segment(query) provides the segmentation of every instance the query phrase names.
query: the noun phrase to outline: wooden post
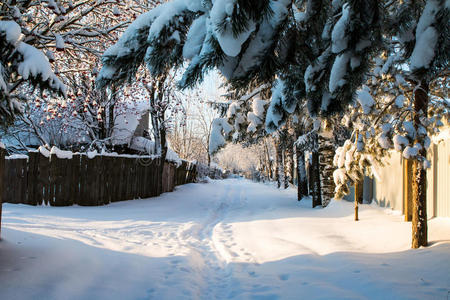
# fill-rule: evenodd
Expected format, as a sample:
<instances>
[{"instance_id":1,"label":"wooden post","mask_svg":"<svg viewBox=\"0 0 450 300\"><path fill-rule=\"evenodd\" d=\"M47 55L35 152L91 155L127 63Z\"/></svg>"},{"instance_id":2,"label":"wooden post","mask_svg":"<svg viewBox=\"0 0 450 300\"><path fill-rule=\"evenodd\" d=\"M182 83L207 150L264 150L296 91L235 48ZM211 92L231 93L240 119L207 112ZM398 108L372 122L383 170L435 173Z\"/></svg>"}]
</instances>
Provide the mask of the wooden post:
<instances>
[{"instance_id":1,"label":"wooden post","mask_svg":"<svg viewBox=\"0 0 450 300\"><path fill-rule=\"evenodd\" d=\"M109 203L105 198L105 192L106 188L105 187L107 174L105 174L105 164L104 157L99 155L98 157L97 155L97 188L98 192L97 197L97 205L99 206L104 205Z\"/></svg>"},{"instance_id":2,"label":"wooden post","mask_svg":"<svg viewBox=\"0 0 450 300\"><path fill-rule=\"evenodd\" d=\"M49 162L49 204L52 206L56 205L55 204L55 193L56 177L57 163L55 154L50 154Z\"/></svg>"},{"instance_id":3,"label":"wooden post","mask_svg":"<svg viewBox=\"0 0 450 300\"><path fill-rule=\"evenodd\" d=\"M113 202L114 190L115 192L116 187L113 183L114 178L118 177L117 176L117 166L114 165L115 158L107 156L103 156L103 165L104 179L105 183L104 185L105 189L104 194L105 199L104 203L107 204Z\"/></svg>"},{"instance_id":4,"label":"wooden post","mask_svg":"<svg viewBox=\"0 0 450 300\"><path fill-rule=\"evenodd\" d=\"M305 160L304 151L300 150L299 147L296 147L296 154L297 168L296 167L297 174L297 200L301 202L302 198L308 194L307 179L305 163Z\"/></svg>"},{"instance_id":5,"label":"wooden post","mask_svg":"<svg viewBox=\"0 0 450 300\"><path fill-rule=\"evenodd\" d=\"M126 159L122 157L119 157L120 163L120 173L118 178L117 176L117 180L116 183L117 183L119 188L118 191L118 197L117 201L121 201L125 200L124 196L125 192L124 192L126 187L122 184L126 182L127 173L126 175L126 168L125 170Z\"/></svg>"},{"instance_id":6,"label":"wooden post","mask_svg":"<svg viewBox=\"0 0 450 300\"><path fill-rule=\"evenodd\" d=\"M72 182L70 183L71 187L71 194L72 192L71 201L74 205L75 204L79 203L80 195L80 163L81 155L79 154L74 154L71 161L72 167L72 173L73 171L72 178Z\"/></svg>"},{"instance_id":7,"label":"wooden post","mask_svg":"<svg viewBox=\"0 0 450 300\"><path fill-rule=\"evenodd\" d=\"M49 190L49 158L48 158L40 153L38 153L37 156L38 173L37 178L37 188L36 186L37 192L36 191L37 201L37 205L42 205L43 203L48 204L48 202L49 196L48 198Z\"/></svg>"},{"instance_id":8,"label":"wooden post","mask_svg":"<svg viewBox=\"0 0 450 300\"><path fill-rule=\"evenodd\" d=\"M87 157L85 154L81 154L80 156L79 177L79 197L77 203L81 206L86 206L87 199L86 198L86 187L87 173L86 169L87 165Z\"/></svg>"},{"instance_id":9,"label":"wooden post","mask_svg":"<svg viewBox=\"0 0 450 300\"><path fill-rule=\"evenodd\" d=\"M28 159L18 159L16 160L17 168L17 174L18 176L20 189L18 203L28 203L27 200L27 169Z\"/></svg>"},{"instance_id":10,"label":"wooden post","mask_svg":"<svg viewBox=\"0 0 450 300\"><path fill-rule=\"evenodd\" d=\"M29 159L28 164L28 176L27 183L28 185L27 190L27 194L28 204L34 205L38 205L42 199L39 199L41 193L39 193L38 188L39 184L38 183L39 169L38 171L39 163L39 157L41 156L38 152L34 151L29 151L28 154Z\"/></svg>"},{"instance_id":11,"label":"wooden post","mask_svg":"<svg viewBox=\"0 0 450 300\"><path fill-rule=\"evenodd\" d=\"M412 168L413 172L412 199L413 199L412 224L412 248L417 248L428 245L427 207L426 190L427 186L426 171L423 167L422 163L415 159ZM414 126L417 132L421 128L422 124L421 119L427 116L429 97L428 99L429 85L428 83L424 78L414 90L414 100L413 104L414 114ZM421 157L426 157L427 151L423 146L418 153ZM424 145L424 137L419 135L418 135L415 142Z\"/></svg>"},{"instance_id":12,"label":"wooden post","mask_svg":"<svg viewBox=\"0 0 450 300\"><path fill-rule=\"evenodd\" d=\"M93 204L94 206L98 206L102 205L102 201L101 196L102 189L100 177L101 177L101 157L100 155L96 155L92 160L93 166L93 172L94 176L93 181L93 185L91 186L91 190L93 194Z\"/></svg>"},{"instance_id":13,"label":"wooden post","mask_svg":"<svg viewBox=\"0 0 450 300\"><path fill-rule=\"evenodd\" d=\"M124 171L127 177L126 178L126 191L125 196L123 200L130 200L132 197L133 192L132 187L132 176L133 159L131 158L125 158L125 162L126 162Z\"/></svg>"},{"instance_id":14,"label":"wooden post","mask_svg":"<svg viewBox=\"0 0 450 300\"><path fill-rule=\"evenodd\" d=\"M403 209L404 217L405 221L412 221L412 160L405 159L404 158L402 162L403 168L403 194L402 192L403 198Z\"/></svg>"},{"instance_id":15,"label":"wooden post","mask_svg":"<svg viewBox=\"0 0 450 300\"><path fill-rule=\"evenodd\" d=\"M315 152L312 152L312 170L311 168L312 174L312 206L313 208L317 206L322 205L321 190L320 173L319 158L319 154L317 151L313 151Z\"/></svg>"},{"instance_id":16,"label":"wooden post","mask_svg":"<svg viewBox=\"0 0 450 300\"><path fill-rule=\"evenodd\" d=\"M5 149L1 146L0 147L0 240L1 238L1 227L2 211L2 207L4 191L4 187L5 167L5 157L6 153Z\"/></svg>"},{"instance_id":17,"label":"wooden post","mask_svg":"<svg viewBox=\"0 0 450 300\"><path fill-rule=\"evenodd\" d=\"M355 213L355 221L358 221L359 219L359 214L358 216L359 210L359 203L362 203L363 199L363 181L362 180L355 182L355 186L354 184L355 189L354 193Z\"/></svg>"}]
</instances>

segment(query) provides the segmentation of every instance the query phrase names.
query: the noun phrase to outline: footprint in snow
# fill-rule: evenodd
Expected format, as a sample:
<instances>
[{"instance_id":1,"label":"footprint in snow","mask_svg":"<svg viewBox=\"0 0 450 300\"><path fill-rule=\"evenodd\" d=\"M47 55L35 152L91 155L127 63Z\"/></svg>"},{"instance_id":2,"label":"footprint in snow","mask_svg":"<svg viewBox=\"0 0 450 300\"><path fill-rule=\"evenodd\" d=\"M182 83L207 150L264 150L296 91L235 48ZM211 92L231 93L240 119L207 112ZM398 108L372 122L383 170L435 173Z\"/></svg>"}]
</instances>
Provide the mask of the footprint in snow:
<instances>
[{"instance_id":1,"label":"footprint in snow","mask_svg":"<svg viewBox=\"0 0 450 300\"><path fill-rule=\"evenodd\" d=\"M258 285L253 285L253 289L252 292L255 293L262 292L266 292L271 290L271 287L267 286L263 286L256 284ZM261 294L260 296L262 296ZM256 299L258 299L257 297ZM270 297L269 299L271 299Z\"/></svg>"},{"instance_id":2,"label":"footprint in snow","mask_svg":"<svg viewBox=\"0 0 450 300\"><path fill-rule=\"evenodd\" d=\"M266 294L264 295L252 295L250 299L253 300L276 300L281 298L278 295L274 294Z\"/></svg>"},{"instance_id":3,"label":"footprint in snow","mask_svg":"<svg viewBox=\"0 0 450 300\"><path fill-rule=\"evenodd\" d=\"M280 280L285 281L289 279L290 275L288 274L282 274L278 276Z\"/></svg>"},{"instance_id":4,"label":"footprint in snow","mask_svg":"<svg viewBox=\"0 0 450 300\"><path fill-rule=\"evenodd\" d=\"M188 273L191 273L191 270L184 267L182 267L181 266L180 271Z\"/></svg>"},{"instance_id":5,"label":"footprint in snow","mask_svg":"<svg viewBox=\"0 0 450 300\"><path fill-rule=\"evenodd\" d=\"M257 275L255 271L250 271L249 270L248 275L254 278L258 276Z\"/></svg>"},{"instance_id":6,"label":"footprint in snow","mask_svg":"<svg viewBox=\"0 0 450 300\"><path fill-rule=\"evenodd\" d=\"M425 281L425 280L421 278L420 281L421 279L421 285L423 286L427 286L431 285L431 283L427 281Z\"/></svg>"}]
</instances>

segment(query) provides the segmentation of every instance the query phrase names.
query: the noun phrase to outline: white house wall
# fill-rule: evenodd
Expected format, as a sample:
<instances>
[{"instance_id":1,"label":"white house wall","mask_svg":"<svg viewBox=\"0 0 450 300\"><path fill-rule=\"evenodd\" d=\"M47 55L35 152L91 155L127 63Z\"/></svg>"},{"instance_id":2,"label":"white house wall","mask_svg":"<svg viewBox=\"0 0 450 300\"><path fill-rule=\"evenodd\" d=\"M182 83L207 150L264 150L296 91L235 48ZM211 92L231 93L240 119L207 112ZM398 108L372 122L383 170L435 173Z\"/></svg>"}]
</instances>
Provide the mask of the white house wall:
<instances>
[{"instance_id":1,"label":"white house wall","mask_svg":"<svg viewBox=\"0 0 450 300\"><path fill-rule=\"evenodd\" d=\"M450 138L446 138L431 146L428 157L432 164L431 168L427 170L427 214L429 218L434 217L450 217ZM389 207L394 210L403 211L403 185L402 162L401 153L393 152L390 158L386 159L387 165L379 170L381 181L373 180L373 199L382 207Z\"/></svg>"},{"instance_id":2,"label":"white house wall","mask_svg":"<svg viewBox=\"0 0 450 300\"><path fill-rule=\"evenodd\" d=\"M403 190L402 186L403 182L402 169L402 163L401 154L396 152L392 152L390 158L385 158L385 166L378 170L381 180L374 180L373 185L373 197L375 202L382 207L389 207L395 210L402 211L403 206L402 201L402 194Z\"/></svg>"}]
</instances>

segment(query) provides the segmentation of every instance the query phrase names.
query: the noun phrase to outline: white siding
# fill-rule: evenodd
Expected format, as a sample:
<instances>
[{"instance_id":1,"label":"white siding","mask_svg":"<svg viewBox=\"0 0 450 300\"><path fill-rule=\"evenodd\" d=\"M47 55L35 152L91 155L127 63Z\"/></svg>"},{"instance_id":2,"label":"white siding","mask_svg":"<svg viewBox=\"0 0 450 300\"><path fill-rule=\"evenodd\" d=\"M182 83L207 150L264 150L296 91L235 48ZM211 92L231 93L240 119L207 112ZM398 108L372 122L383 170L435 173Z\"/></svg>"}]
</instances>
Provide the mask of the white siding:
<instances>
[{"instance_id":1,"label":"white siding","mask_svg":"<svg viewBox=\"0 0 450 300\"><path fill-rule=\"evenodd\" d=\"M373 187L373 198L380 206L385 207L389 207L395 210L402 211L403 206L402 201L402 194L403 190L402 185L403 181L402 170L402 163L401 154L397 152L392 152L390 158L386 158L385 163L384 161L385 166L379 169L379 174L382 181L374 180Z\"/></svg>"},{"instance_id":2,"label":"white siding","mask_svg":"<svg viewBox=\"0 0 450 300\"><path fill-rule=\"evenodd\" d=\"M428 154L428 158L431 162L432 166L427 172L427 214L429 218L434 217L450 217L450 138L444 140L431 146ZM402 159L400 153L392 153L391 157L386 160L388 164L379 170L381 181L374 180L373 187L373 198L381 207L389 207L395 210L403 211L403 176Z\"/></svg>"},{"instance_id":3,"label":"white siding","mask_svg":"<svg viewBox=\"0 0 450 300\"><path fill-rule=\"evenodd\" d=\"M427 173L428 182L427 191L427 205L430 206L427 210L428 216L445 217L450 217L450 139L446 139L433 147L434 153L432 162L433 166Z\"/></svg>"}]
</instances>

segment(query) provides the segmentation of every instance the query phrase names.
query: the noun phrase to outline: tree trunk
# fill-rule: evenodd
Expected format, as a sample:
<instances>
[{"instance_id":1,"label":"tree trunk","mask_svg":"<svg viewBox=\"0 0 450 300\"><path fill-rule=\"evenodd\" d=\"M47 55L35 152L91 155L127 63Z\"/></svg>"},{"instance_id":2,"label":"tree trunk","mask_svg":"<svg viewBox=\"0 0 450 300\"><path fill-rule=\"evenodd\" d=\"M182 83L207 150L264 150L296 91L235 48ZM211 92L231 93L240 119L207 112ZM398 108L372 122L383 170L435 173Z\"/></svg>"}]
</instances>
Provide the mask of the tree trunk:
<instances>
[{"instance_id":1,"label":"tree trunk","mask_svg":"<svg viewBox=\"0 0 450 300\"><path fill-rule=\"evenodd\" d=\"M284 173L283 154L283 150L281 144L281 143L278 139L275 143L276 155L276 169L277 187L280 188L281 188L283 184L284 180Z\"/></svg>"},{"instance_id":2,"label":"tree trunk","mask_svg":"<svg viewBox=\"0 0 450 300\"><path fill-rule=\"evenodd\" d=\"M4 182L4 174L5 158L6 152L4 148L0 146L0 241L1 239L1 228L2 210L2 206Z\"/></svg>"},{"instance_id":3,"label":"tree trunk","mask_svg":"<svg viewBox=\"0 0 450 300\"><path fill-rule=\"evenodd\" d=\"M415 160L413 164L413 181L412 194L413 198L412 201L413 205L412 218L412 248L418 248L421 246L427 246L427 220L426 197L426 171L423 167L423 162ZM417 132L422 125L420 119L427 116L428 102L429 101L428 94L429 89L428 84L425 80L422 80L414 92L414 126ZM423 146L418 155L426 159L426 150ZM422 136L418 136L415 142L424 145L424 141Z\"/></svg>"},{"instance_id":4,"label":"tree trunk","mask_svg":"<svg viewBox=\"0 0 450 300\"><path fill-rule=\"evenodd\" d=\"M312 155L310 155L308 160L307 167L308 186L308 196L312 195L313 193L313 176L312 159Z\"/></svg>"},{"instance_id":5,"label":"tree trunk","mask_svg":"<svg viewBox=\"0 0 450 300\"><path fill-rule=\"evenodd\" d=\"M363 194L364 188L363 190L364 181L362 178L361 180L356 182L355 185L355 202L362 204L363 202Z\"/></svg>"},{"instance_id":6,"label":"tree trunk","mask_svg":"<svg viewBox=\"0 0 450 300\"><path fill-rule=\"evenodd\" d=\"M319 149L320 157L319 161L320 165L321 185L322 199L322 204L325 208L334 196L335 190L335 185L333 175L335 168L333 165L333 161L335 153L335 149L332 141L333 137L330 132L325 132L319 135Z\"/></svg>"},{"instance_id":7,"label":"tree trunk","mask_svg":"<svg viewBox=\"0 0 450 300\"><path fill-rule=\"evenodd\" d=\"M292 170L290 168L290 162L289 160L290 156L289 151L289 147L283 150L283 160L284 178L283 185L284 189L287 189L289 186L290 178Z\"/></svg>"},{"instance_id":8,"label":"tree trunk","mask_svg":"<svg viewBox=\"0 0 450 300\"><path fill-rule=\"evenodd\" d=\"M312 153L312 166L311 164L312 170L311 168L312 174L312 206L313 208L317 206L322 205L321 186L320 177L319 154L319 151L315 151L313 152Z\"/></svg>"},{"instance_id":9,"label":"tree trunk","mask_svg":"<svg viewBox=\"0 0 450 300\"><path fill-rule=\"evenodd\" d=\"M160 136L159 123L157 119L156 112L152 111L151 112L151 118L153 131L154 139L154 154L156 155L160 154L161 146L160 142L161 142Z\"/></svg>"},{"instance_id":10,"label":"tree trunk","mask_svg":"<svg viewBox=\"0 0 450 300\"><path fill-rule=\"evenodd\" d=\"M312 177L312 206L313 208L319 205L322 205L321 184L320 173L319 148L319 138L318 134L314 134L313 137L313 146L311 167Z\"/></svg>"},{"instance_id":11,"label":"tree trunk","mask_svg":"<svg viewBox=\"0 0 450 300\"><path fill-rule=\"evenodd\" d=\"M267 163L268 167L267 168L267 175L269 179L270 180L274 180L273 168L273 164L272 160L270 156L269 150L267 145L267 141L264 141L264 147Z\"/></svg>"},{"instance_id":12,"label":"tree trunk","mask_svg":"<svg viewBox=\"0 0 450 300\"><path fill-rule=\"evenodd\" d=\"M355 188L354 195L355 213L355 221L358 221L359 219L358 213L359 211L359 203L360 205L363 201L363 181L357 181L354 186Z\"/></svg>"},{"instance_id":13,"label":"tree trunk","mask_svg":"<svg viewBox=\"0 0 450 300\"><path fill-rule=\"evenodd\" d=\"M294 159L293 155L294 153L293 148L293 144L289 143L288 147L286 148L285 155L286 174L285 179L285 188L289 188L289 183L293 184L294 174Z\"/></svg>"},{"instance_id":14,"label":"tree trunk","mask_svg":"<svg viewBox=\"0 0 450 300\"><path fill-rule=\"evenodd\" d=\"M108 106L108 111L109 109L108 115L109 113L108 120L108 136L111 137L113 136L113 132L115 124L115 117L114 113L115 103L116 102L114 98L111 103Z\"/></svg>"},{"instance_id":15,"label":"tree trunk","mask_svg":"<svg viewBox=\"0 0 450 300\"><path fill-rule=\"evenodd\" d=\"M159 131L160 142L160 146L161 162L159 166L159 170L160 179L161 179L158 183L160 192L162 193L164 191L163 186L163 179L164 167L166 160L168 150L166 138L166 132L165 128L161 125L161 127Z\"/></svg>"},{"instance_id":16,"label":"tree trunk","mask_svg":"<svg viewBox=\"0 0 450 300\"><path fill-rule=\"evenodd\" d=\"M308 187L306 171L305 164L305 159L304 152L299 150L300 149L296 148L297 171L297 195L298 201L301 201L303 197L307 195L308 193Z\"/></svg>"}]
</instances>

